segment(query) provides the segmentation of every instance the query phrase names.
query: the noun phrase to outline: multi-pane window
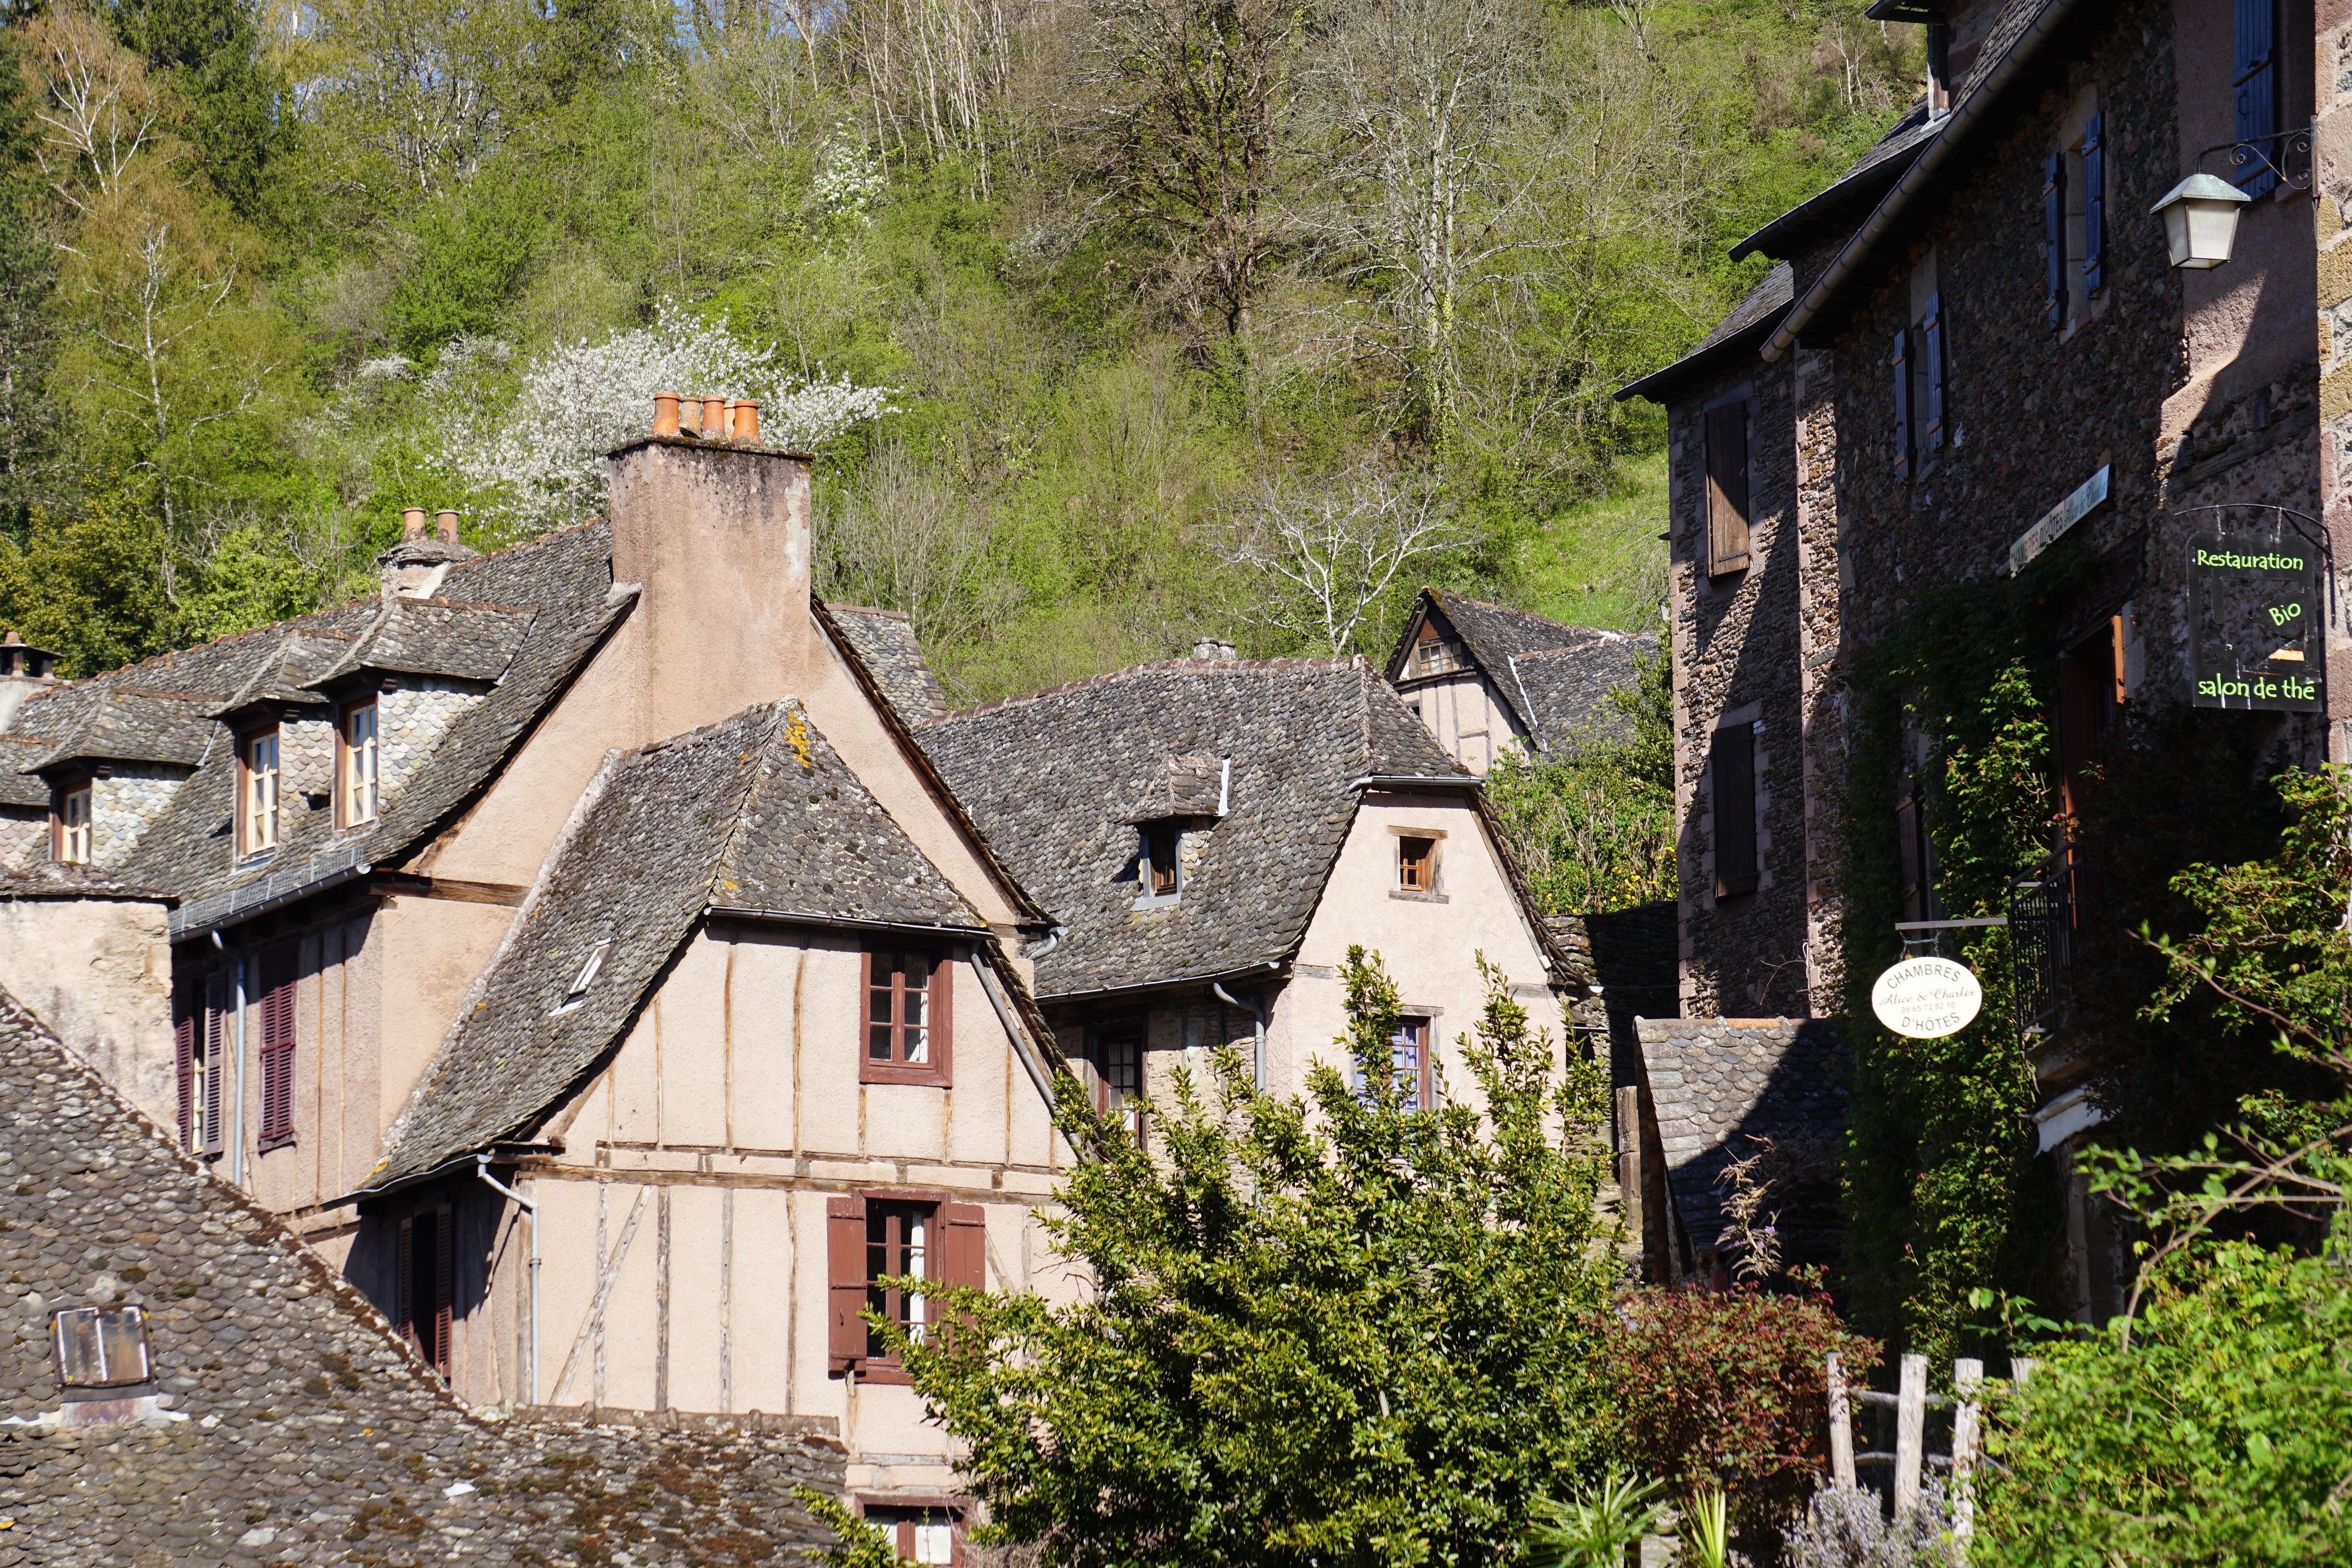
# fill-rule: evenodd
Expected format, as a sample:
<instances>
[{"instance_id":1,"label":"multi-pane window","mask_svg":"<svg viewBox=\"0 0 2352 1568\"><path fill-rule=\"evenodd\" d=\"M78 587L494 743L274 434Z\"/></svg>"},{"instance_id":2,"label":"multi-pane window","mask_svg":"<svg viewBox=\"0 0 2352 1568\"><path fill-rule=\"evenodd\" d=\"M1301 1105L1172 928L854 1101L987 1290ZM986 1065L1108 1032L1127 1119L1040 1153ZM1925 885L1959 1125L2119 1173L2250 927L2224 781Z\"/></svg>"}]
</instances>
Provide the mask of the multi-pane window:
<instances>
[{"instance_id":1,"label":"multi-pane window","mask_svg":"<svg viewBox=\"0 0 2352 1568\"><path fill-rule=\"evenodd\" d=\"M351 827L373 821L377 817L379 765L378 731L379 711L377 704L369 701L346 709L341 721L340 749L341 825Z\"/></svg>"},{"instance_id":2,"label":"multi-pane window","mask_svg":"<svg viewBox=\"0 0 2352 1568\"><path fill-rule=\"evenodd\" d=\"M62 863L90 864L92 852L91 834L92 787L86 783L59 791L56 819L54 858Z\"/></svg>"},{"instance_id":3,"label":"multi-pane window","mask_svg":"<svg viewBox=\"0 0 2352 1568\"><path fill-rule=\"evenodd\" d=\"M1468 668L1468 662L1464 645L1460 641L1443 637L1436 627L1424 621L1416 645L1413 669L1408 674L1423 676L1449 673Z\"/></svg>"},{"instance_id":4,"label":"multi-pane window","mask_svg":"<svg viewBox=\"0 0 2352 1568\"><path fill-rule=\"evenodd\" d=\"M949 1069L948 1003L952 966L933 951L877 946L866 952L860 1079L866 1082L947 1083Z\"/></svg>"},{"instance_id":5,"label":"multi-pane window","mask_svg":"<svg viewBox=\"0 0 2352 1568\"><path fill-rule=\"evenodd\" d=\"M919 1343L929 1321L928 1298L919 1291L883 1283L887 1280L908 1278L929 1280L937 1274L935 1255L937 1216L934 1205L870 1201L866 1207L866 1274L868 1305L878 1316L901 1326ZM866 1354L872 1359L887 1356L888 1349L877 1332L869 1332Z\"/></svg>"},{"instance_id":6,"label":"multi-pane window","mask_svg":"<svg viewBox=\"0 0 2352 1568\"><path fill-rule=\"evenodd\" d=\"M1436 841L1433 837L1408 836L1398 837L1397 887L1402 892L1434 892L1436 878Z\"/></svg>"},{"instance_id":7,"label":"multi-pane window","mask_svg":"<svg viewBox=\"0 0 2352 1568\"><path fill-rule=\"evenodd\" d=\"M1391 1038L1391 1071L1406 1109L1418 1111L1433 1103L1433 1089L1429 1048L1430 1019L1425 1017L1402 1017Z\"/></svg>"},{"instance_id":8,"label":"multi-pane window","mask_svg":"<svg viewBox=\"0 0 2352 1568\"><path fill-rule=\"evenodd\" d=\"M246 737L240 744L238 833L240 853L253 853L276 847L279 778L278 732L273 728Z\"/></svg>"},{"instance_id":9,"label":"multi-pane window","mask_svg":"<svg viewBox=\"0 0 2352 1568\"><path fill-rule=\"evenodd\" d=\"M868 1505L863 1512L866 1521L891 1534L898 1559L929 1568L943 1568L956 1562L956 1520L953 1513L946 1508Z\"/></svg>"}]
</instances>

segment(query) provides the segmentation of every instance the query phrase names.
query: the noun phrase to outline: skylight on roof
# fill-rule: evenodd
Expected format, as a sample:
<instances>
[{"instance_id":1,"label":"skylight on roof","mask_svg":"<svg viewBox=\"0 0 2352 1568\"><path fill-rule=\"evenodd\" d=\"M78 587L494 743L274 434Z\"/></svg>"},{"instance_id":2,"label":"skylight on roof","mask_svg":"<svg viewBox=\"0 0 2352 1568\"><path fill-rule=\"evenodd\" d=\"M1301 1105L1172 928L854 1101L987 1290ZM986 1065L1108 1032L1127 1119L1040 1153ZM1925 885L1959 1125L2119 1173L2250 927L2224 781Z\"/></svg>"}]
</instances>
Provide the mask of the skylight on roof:
<instances>
[{"instance_id":1,"label":"skylight on roof","mask_svg":"<svg viewBox=\"0 0 2352 1568\"><path fill-rule=\"evenodd\" d=\"M601 941L593 948L568 990L566 999L576 999L584 994L599 975L614 944L614 938L608 936Z\"/></svg>"}]
</instances>

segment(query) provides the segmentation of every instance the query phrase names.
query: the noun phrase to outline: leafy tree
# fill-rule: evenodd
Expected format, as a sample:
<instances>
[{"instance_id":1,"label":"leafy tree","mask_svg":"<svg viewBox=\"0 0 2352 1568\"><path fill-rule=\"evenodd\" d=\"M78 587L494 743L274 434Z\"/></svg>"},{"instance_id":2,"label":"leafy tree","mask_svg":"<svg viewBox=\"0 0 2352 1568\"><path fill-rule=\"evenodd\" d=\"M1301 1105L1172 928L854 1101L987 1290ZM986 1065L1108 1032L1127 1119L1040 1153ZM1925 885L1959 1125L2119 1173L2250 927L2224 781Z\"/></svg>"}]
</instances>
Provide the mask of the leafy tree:
<instances>
[{"instance_id":1,"label":"leafy tree","mask_svg":"<svg viewBox=\"0 0 2352 1568\"><path fill-rule=\"evenodd\" d=\"M54 329L47 308L55 274L55 254L48 230L48 200L39 164L39 131L34 117L33 92L24 72L22 37L15 27L0 27L0 532L22 541L29 523L28 506L41 492L41 470L57 426L53 405L44 394L54 351Z\"/></svg>"},{"instance_id":2,"label":"leafy tree","mask_svg":"<svg viewBox=\"0 0 2352 1568\"><path fill-rule=\"evenodd\" d=\"M1513 750L1488 775L1488 795L1534 894L1549 914L1601 913L1676 896L1670 651L1663 648L1654 656L1636 655L1636 683L1609 694L1612 712L1545 753Z\"/></svg>"},{"instance_id":3,"label":"leafy tree","mask_svg":"<svg viewBox=\"0 0 2352 1568\"><path fill-rule=\"evenodd\" d=\"M59 653L62 674L79 677L135 661L174 646L184 632L176 612L164 593L156 564L166 551L161 526L135 495L117 485L99 491L79 517L62 521L43 508L33 509L24 542L0 537L0 625L17 631L24 640Z\"/></svg>"},{"instance_id":4,"label":"leafy tree","mask_svg":"<svg viewBox=\"0 0 2352 1568\"><path fill-rule=\"evenodd\" d=\"M288 84L268 60L251 0L114 0L105 14L115 37L170 88L180 111L181 129L215 193L248 221L261 218L299 121L287 99Z\"/></svg>"},{"instance_id":5,"label":"leafy tree","mask_svg":"<svg viewBox=\"0 0 2352 1568\"><path fill-rule=\"evenodd\" d=\"M1360 1089L1328 1063L1313 1069L1304 1102L1257 1094L1235 1052L1220 1052L1207 1086L1180 1078L1175 1104L1148 1108L1149 1149L1117 1118L1097 1117L1073 1079L1059 1083L1056 1123L1086 1156L1061 1189L1062 1212L1045 1220L1061 1252L1092 1280L1088 1299L1063 1307L1029 1293L951 1292L944 1305L960 1318L919 1343L882 1322L935 1416L969 1448L962 1473L988 1509L987 1540L1033 1542L1050 1564L1484 1564L1512 1549L1534 1502L1597 1470L1607 1418L1595 1362L1616 1264L1594 1203L1608 1159L1595 1138L1606 1091L1602 1071L1536 1032L1495 970L1475 1039L1464 1040L1476 1091L1408 1111L1391 1065L1397 994L1376 958L1357 948L1345 965L1349 1051Z\"/></svg>"}]
</instances>

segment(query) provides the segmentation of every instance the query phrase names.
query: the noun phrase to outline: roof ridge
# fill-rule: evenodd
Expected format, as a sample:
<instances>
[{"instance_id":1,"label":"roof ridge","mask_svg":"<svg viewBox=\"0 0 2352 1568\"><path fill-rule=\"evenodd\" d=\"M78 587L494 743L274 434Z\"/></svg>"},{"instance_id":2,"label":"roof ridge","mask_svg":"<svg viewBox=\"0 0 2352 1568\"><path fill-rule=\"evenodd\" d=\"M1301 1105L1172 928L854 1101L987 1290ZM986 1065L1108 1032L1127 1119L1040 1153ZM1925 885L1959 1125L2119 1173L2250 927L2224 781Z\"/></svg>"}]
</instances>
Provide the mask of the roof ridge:
<instances>
[{"instance_id":1,"label":"roof ridge","mask_svg":"<svg viewBox=\"0 0 2352 1568\"><path fill-rule=\"evenodd\" d=\"M930 721L930 725L940 725L1150 673L1171 671L1217 672L1249 674L1270 674L1306 670L1347 670L1358 667L1356 658L1283 658L1261 660L1209 661L1188 658L1174 658L1133 665L1053 686L957 709Z\"/></svg>"},{"instance_id":2,"label":"roof ridge","mask_svg":"<svg viewBox=\"0 0 2352 1568\"><path fill-rule=\"evenodd\" d=\"M750 704L722 717L688 730L651 740L620 751L619 756L624 761L707 740L722 729L764 710L774 712L789 707L805 709L795 695Z\"/></svg>"},{"instance_id":3,"label":"roof ridge","mask_svg":"<svg viewBox=\"0 0 2352 1568\"><path fill-rule=\"evenodd\" d=\"M701 879L702 902L706 910L715 903L718 884L732 867L733 859L741 843L751 809L760 790L762 774L760 761L775 748L780 732L793 716L801 718L804 734L824 738L795 701L771 704L758 742L746 750L737 768L737 794L728 828ZM800 758L805 768L813 771L815 766L813 747Z\"/></svg>"}]
</instances>

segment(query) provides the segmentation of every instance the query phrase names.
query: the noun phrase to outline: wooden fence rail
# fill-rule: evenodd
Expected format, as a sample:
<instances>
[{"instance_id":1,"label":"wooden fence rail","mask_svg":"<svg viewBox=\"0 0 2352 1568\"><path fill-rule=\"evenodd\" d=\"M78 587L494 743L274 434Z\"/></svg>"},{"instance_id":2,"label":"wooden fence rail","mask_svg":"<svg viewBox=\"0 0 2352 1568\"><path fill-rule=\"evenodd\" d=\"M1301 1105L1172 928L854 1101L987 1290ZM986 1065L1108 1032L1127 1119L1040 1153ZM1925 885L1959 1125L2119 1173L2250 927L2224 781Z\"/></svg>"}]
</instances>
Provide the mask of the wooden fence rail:
<instances>
[{"instance_id":1,"label":"wooden fence rail","mask_svg":"<svg viewBox=\"0 0 2352 1568\"><path fill-rule=\"evenodd\" d=\"M1983 1364L1976 1358L1955 1359L1952 1396L1929 1396L1927 1387L1927 1363L1924 1355L1906 1354L1900 1360L1897 1392L1893 1394L1849 1385L1839 1355L1830 1354L1826 1362L1831 1471L1835 1485L1854 1490L1858 1467L1892 1465L1894 1472L1890 1492L1897 1518L1919 1507L1924 1472L1930 1465L1948 1471L1954 1537L1964 1553L1976 1527L1975 1480L1984 1461L1982 1413ZM1852 1416L1856 1404L1895 1409L1896 1428L1895 1450L1855 1453ZM1931 1407L1952 1411L1952 1442L1948 1457L1927 1452L1927 1413ZM2023 1386L2035 1364L2019 1357L2011 1361L2013 1384Z\"/></svg>"}]
</instances>

